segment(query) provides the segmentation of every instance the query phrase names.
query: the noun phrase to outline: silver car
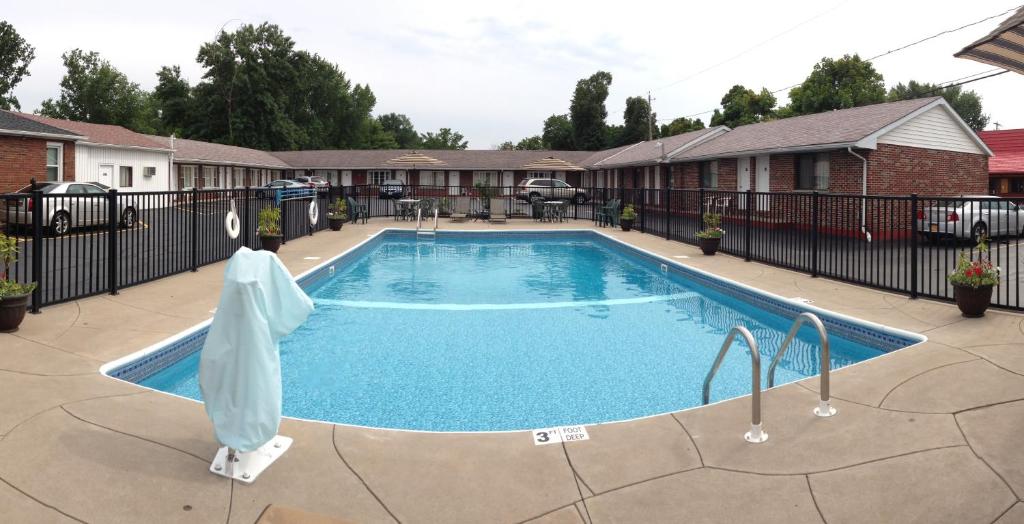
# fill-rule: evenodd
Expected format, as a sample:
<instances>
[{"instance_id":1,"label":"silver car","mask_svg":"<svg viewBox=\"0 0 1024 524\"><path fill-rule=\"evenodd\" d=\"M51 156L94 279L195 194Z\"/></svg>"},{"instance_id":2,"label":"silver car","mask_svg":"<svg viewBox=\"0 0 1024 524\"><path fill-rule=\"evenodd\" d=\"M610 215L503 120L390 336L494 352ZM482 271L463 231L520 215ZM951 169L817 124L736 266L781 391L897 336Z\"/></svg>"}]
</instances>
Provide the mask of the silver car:
<instances>
[{"instance_id":1,"label":"silver car","mask_svg":"<svg viewBox=\"0 0 1024 524\"><path fill-rule=\"evenodd\" d=\"M918 231L930 241L935 242L942 238L959 239L968 239L975 243L983 236L1016 236L1024 233L1024 211L1012 201L988 195L981 196L966 196L961 198L929 202L928 206L917 212Z\"/></svg>"},{"instance_id":2,"label":"silver car","mask_svg":"<svg viewBox=\"0 0 1024 524\"><path fill-rule=\"evenodd\" d=\"M43 194L42 200L44 225L53 236L63 236L75 228L101 225L108 223L108 190L100 184L83 182L45 182L37 185ZM32 226L33 209L31 196L24 197L4 199L6 208L0 217L10 225ZM139 210L136 199L129 193L122 193L117 198L120 227L128 228L134 227L137 223ZM21 194L31 194L33 187L27 186L17 192Z\"/></svg>"},{"instance_id":3,"label":"silver car","mask_svg":"<svg viewBox=\"0 0 1024 524\"><path fill-rule=\"evenodd\" d=\"M541 198L547 200L567 200L579 204L583 204L588 200L588 196L583 190L575 188L564 181L558 179L546 178L533 178L524 180L518 185L516 197L521 200L529 201L535 198Z\"/></svg>"}]
</instances>

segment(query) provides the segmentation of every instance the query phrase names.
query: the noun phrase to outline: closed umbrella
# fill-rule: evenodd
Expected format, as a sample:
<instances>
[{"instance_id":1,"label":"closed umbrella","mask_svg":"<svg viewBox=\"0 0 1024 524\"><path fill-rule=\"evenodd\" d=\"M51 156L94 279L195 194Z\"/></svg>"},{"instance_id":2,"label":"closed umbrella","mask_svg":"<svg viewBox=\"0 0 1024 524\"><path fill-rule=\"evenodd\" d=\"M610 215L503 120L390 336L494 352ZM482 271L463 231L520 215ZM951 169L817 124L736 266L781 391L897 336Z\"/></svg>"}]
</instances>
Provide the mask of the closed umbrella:
<instances>
[{"instance_id":1,"label":"closed umbrella","mask_svg":"<svg viewBox=\"0 0 1024 524\"><path fill-rule=\"evenodd\" d=\"M992 65L1024 74L1024 6L1014 14L1004 21L992 32L966 47L953 56L972 60Z\"/></svg>"},{"instance_id":2,"label":"closed umbrella","mask_svg":"<svg viewBox=\"0 0 1024 524\"><path fill-rule=\"evenodd\" d=\"M211 467L211 472L250 482L290 446L291 438L277 436L281 415L282 398L278 341L305 321L313 309L313 302L296 283L276 255L266 251L254 251L242 246L229 260L225 273L222 294L200 356L199 384L207 413L213 424L216 439L222 445Z\"/></svg>"}]
</instances>

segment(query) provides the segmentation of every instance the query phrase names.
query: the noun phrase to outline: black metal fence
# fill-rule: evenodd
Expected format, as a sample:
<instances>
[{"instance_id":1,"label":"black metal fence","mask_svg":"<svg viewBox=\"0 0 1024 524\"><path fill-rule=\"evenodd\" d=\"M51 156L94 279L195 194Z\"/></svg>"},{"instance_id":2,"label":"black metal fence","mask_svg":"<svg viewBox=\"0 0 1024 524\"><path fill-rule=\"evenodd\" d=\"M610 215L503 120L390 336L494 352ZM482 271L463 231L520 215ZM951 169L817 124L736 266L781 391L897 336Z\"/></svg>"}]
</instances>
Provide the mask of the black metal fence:
<instances>
[{"instance_id":1,"label":"black metal fence","mask_svg":"<svg viewBox=\"0 0 1024 524\"><path fill-rule=\"evenodd\" d=\"M919 296L950 300L954 291L946 280L962 250L976 258L975 238L991 235L990 258L1001 270L1001 281L992 298L995 306L1022 310L1020 244L1024 230L1024 210L1015 201L999 199L868 196L804 192L790 193L731 192L695 189L647 189L595 188L540 196L568 202L567 218L596 221L599 214L614 203L616 215L627 204L638 212L634 227L640 232L695 245L703 225L703 212L720 213L725 234L719 250L736 256L818 276ZM106 192L52 195L39 191L0 196L0 221L16 239L22 256L11 268L12 279L39 284L33 298L33 308L117 290L227 259L242 245L257 249L256 218L260 209L276 205L273 192L257 188L139 193ZM319 215L315 224L309 224L310 198L281 201L282 227L285 242L327 228L327 205L341 195L366 206L370 218L396 218L405 201L434 198L443 217L453 211L458 199L469 199L471 214L482 216L489 211L490 198L503 199L508 217L530 219L536 216L528 195L519 195L515 187L402 186L398 192L367 184L317 192ZM225 232L225 217L233 204L241 221L241 235L233 240Z\"/></svg>"}]
</instances>

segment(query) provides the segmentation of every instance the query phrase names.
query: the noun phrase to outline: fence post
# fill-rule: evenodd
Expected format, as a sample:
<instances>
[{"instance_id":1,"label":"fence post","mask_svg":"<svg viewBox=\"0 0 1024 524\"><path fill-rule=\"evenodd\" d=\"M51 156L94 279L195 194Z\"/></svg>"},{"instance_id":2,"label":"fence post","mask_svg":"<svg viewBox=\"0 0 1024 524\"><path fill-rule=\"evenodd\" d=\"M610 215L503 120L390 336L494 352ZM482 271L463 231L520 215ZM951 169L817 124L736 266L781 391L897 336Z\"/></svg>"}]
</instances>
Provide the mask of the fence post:
<instances>
[{"instance_id":1,"label":"fence post","mask_svg":"<svg viewBox=\"0 0 1024 524\"><path fill-rule=\"evenodd\" d=\"M705 189L703 186L699 188L698 207L698 216L699 226L698 231L705 229L704 212Z\"/></svg>"},{"instance_id":2,"label":"fence post","mask_svg":"<svg viewBox=\"0 0 1024 524\"><path fill-rule=\"evenodd\" d=\"M812 194L812 212L811 216L812 236L812 269L811 276L815 278L818 277L819 271L819 211L819 193L815 190Z\"/></svg>"},{"instance_id":3,"label":"fence post","mask_svg":"<svg viewBox=\"0 0 1024 524\"><path fill-rule=\"evenodd\" d=\"M646 198L646 189L639 189L640 199L640 230L641 234L646 232L645 227L646 208L645 204Z\"/></svg>"},{"instance_id":4,"label":"fence post","mask_svg":"<svg viewBox=\"0 0 1024 524\"><path fill-rule=\"evenodd\" d=\"M665 226L665 236L666 240L671 240L671 189L664 189L665 199L665 207L664 205L666 221Z\"/></svg>"},{"instance_id":5,"label":"fence post","mask_svg":"<svg viewBox=\"0 0 1024 524\"><path fill-rule=\"evenodd\" d=\"M43 195L41 190L37 188L34 177L32 183L33 189L31 194L33 239L32 250L32 280L37 284L32 294L32 305L31 312L35 314L40 313L42 299L43 277L43 243L44 239L43 212Z\"/></svg>"},{"instance_id":6,"label":"fence post","mask_svg":"<svg viewBox=\"0 0 1024 524\"><path fill-rule=\"evenodd\" d=\"M918 224L917 220L918 214L918 195L915 193L911 195L911 245L910 268L910 297L915 300L918 296L918 274L919 270L918 265Z\"/></svg>"},{"instance_id":7,"label":"fence post","mask_svg":"<svg viewBox=\"0 0 1024 524\"><path fill-rule=\"evenodd\" d=\"M197 188L193 186L191 200L192 221L191 228L191 272L197 272L198 268L198 197L199 193Z\"/></svg>"},{"instance_id":8,"label":"fence post","mask_svg":"<svg viewBox=\"0 0 1024 524\"><path fill-rule=\"evenodd\" d=\"M279 199L280 203L279 206L281 221L280 219L282 241L282 245L286 244L288 236L287 233L287 212L286 214L288 200L281 198ZM284 190L278 189L279 192Z\"/></svg>"},{"instance_id":9,"label":"fence post","mask_svg":"<svg viewBox=\"0 0 1024 524\"><path fill-rule=\"evenodd\" d=\"M108 263L108 281L110 289L109 291L110 295L118 295L118 224L119 220L117 196L117 189L110 189L108 192L107 213L108 223L107 239L108 251L107 255Z\"/></svg>"},{"instance_id":10,"label":"fence post","mask_svg":"<svg viewBox=\"0 0 1024 524\"><path fill-rule=\"evenodd\" d=\"M247 247L251 246L251 233L250 203L251 195L249 186L245 186L243 191L244 197L241 221L242 235L242 239L243 245Z\"/></svg>"},{"instance_id":11,"label":"fence post","mask_svg":"<svg viewBox=\"0 0 1024 524\"><path fill-rule=\"evenodd\" d=\"M752 261L751 254L752 215L754 200L752 190L748 189L746 192L745 241L745 261Z\"/></svg>"}]
</instances>

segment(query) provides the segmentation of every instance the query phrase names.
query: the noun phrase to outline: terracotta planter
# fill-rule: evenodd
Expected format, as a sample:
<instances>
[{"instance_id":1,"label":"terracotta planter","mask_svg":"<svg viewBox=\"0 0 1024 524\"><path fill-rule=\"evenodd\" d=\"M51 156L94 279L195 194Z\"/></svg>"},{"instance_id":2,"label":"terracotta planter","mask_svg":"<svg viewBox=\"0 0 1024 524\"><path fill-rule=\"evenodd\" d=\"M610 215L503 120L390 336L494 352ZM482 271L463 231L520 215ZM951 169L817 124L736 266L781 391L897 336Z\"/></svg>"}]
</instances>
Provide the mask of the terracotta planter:
<instances>
[{"instance_id":1,"label":"terracotta planter","mask_svg":"<svg viewBox=\"0 0 1024 524\"><path fill-rule=\"evenodd\" d=\"M30 294L17 295L0 298L0 332L11 332L17 330L25 316L30 296Z\"/></svg>"},{"instance_id":2,"label":"terracotta planter","mask_svg":"<svg viewBox=\"0 0 1024 524\"><path fill-rule=\"evenodd\" d=\"M328 217L329 226L332 231L338 231L342 228L343 224L347 219L336 217Z\"/></svg>"},{"instance_id":3,"label":"terracotta planter","mask_svg":"<svg viewBox=\"0 0 1024 524\"><path fill-rule=\"evenodd\" d=\"M721 237L716 238L698 238L698 244L704 255L713 256L717 251L720 245Z\"/></svg>"},{"instance_id":4,"label":"terracotta planter","mask_svg":"<svg viewBox=\"0 0 1024 524\"><path fill-rule=\"evenodd\" d=\"M282 235L273 235L271 236L260 236L261 249L275 253L277 253L282 243Z\"/></svg>"},{"instance_id":5,"label":"terracotta planter","mask_svg":"<svg viewBox=\"0 0 1024 524\"><path fill-rule=\"evenodd\" d=\"M984 316L985 312L990 304L993 290L993 286L983 286L976 288L965 286L954 285L954 294L957 305L961 311L963 316L969 318L976 318Z\"/></svg>"},{"instance_id":6,"label":"terracotta planter","mask_svg":"<svg viewBox=\"0 0 1024 524\"><path fill-rule=\"evenodd\" d=\"M620 226L623 232L627 232L631 230L635 219L630 219L620 218Z\"/></svg>"}]
</instances>

